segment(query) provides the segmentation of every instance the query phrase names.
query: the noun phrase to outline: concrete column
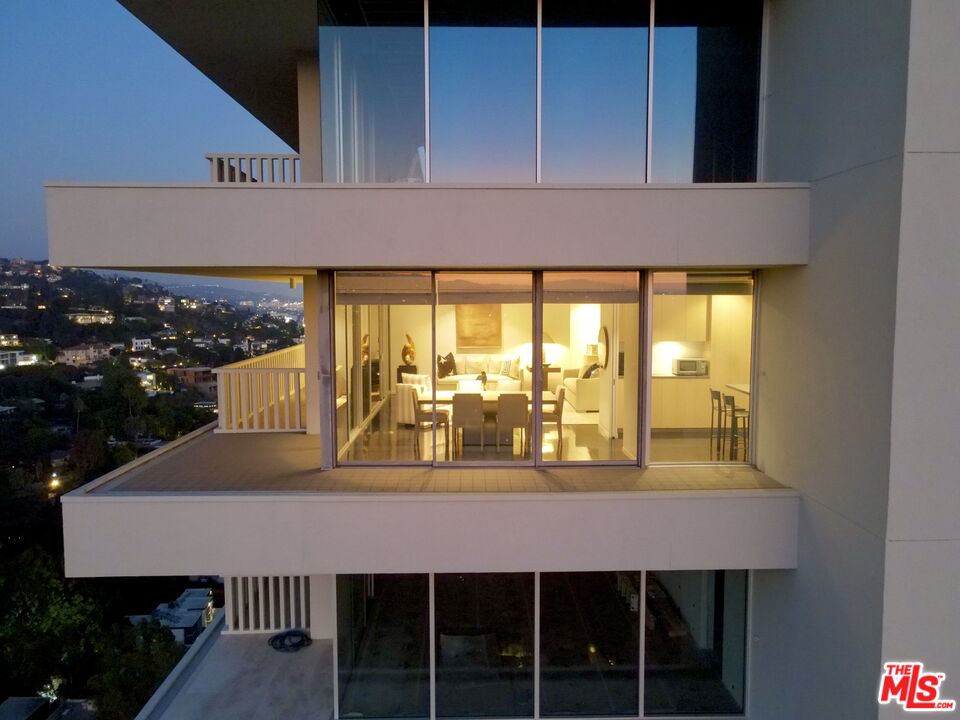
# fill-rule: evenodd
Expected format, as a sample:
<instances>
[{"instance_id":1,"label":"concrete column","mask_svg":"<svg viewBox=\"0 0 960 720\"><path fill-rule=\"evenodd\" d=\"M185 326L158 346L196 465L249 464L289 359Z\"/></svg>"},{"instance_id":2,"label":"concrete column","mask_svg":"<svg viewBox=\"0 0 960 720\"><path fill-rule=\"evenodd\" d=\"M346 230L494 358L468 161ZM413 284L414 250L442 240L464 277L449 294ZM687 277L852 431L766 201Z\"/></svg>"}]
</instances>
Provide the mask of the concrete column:
<instances>
[{"instance_id":1,"label":"concrete column","mask_svg":"<svg viewBox=\"0 0 960 720\"><path fill-rule=\"evenodd\" d=\"M321 434L320 390L319 386L320 368L320 346L319 335L321 331L320 307L320 285L317 273L303 275L305 365L307 408L306 424L308 434Z\"/></svg>"},{"instance_id":2,"label":"concrete column","mask_svg":"<svg viewBox=\"0 0 960 720\"><path fill-rule=\"evenodd\" d=\"M320 101L320 82L317 56L300 58L297 65L299 136L299 146L301 182L321 182L322 176Z\"/></svg>"},{"instance_id":3,"label":"concrete column","mask_svg":"<svg viewBox=\"0 0 960 720\"><path fill-rule=\"evenodd\" d=\"M314 273L303 275L305 360L307 400L307 434L321 435L321 469L330 469L334 466L335 456L334 375L333 371L332 300L333 275L331 271L319 270Z\"/></svg>"},{"instance_id":4,"label":"concrete column","mask_svg":"<svg viewBox=\"0 0 960 720\"><path fill-rule=\"evenodd\" d=\"M329 574L310 576L310 630L312 639L336 639L335 596L335 575Z\"/></svg>"}]
</instances>

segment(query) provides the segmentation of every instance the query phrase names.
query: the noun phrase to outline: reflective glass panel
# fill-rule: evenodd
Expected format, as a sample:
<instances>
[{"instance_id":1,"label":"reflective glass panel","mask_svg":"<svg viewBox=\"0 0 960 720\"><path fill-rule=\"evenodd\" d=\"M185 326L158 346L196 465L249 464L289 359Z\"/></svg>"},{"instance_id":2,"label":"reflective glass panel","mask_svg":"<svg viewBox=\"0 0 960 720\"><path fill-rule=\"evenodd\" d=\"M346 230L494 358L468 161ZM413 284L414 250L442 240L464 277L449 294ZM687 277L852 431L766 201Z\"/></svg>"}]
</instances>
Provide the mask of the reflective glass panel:
<instances>
[{"instance_id":1,"label":"reflective glass panel","mask_svg":"<svg viewBox=\"0 0 960 720\"><path fill-rule=\"evenodd\" d=\"M543 182L643 182L645 177L647 76L649 8L645 3L622 3L609 0L587 3L570 0L551 0L543 3L542 58L541 169Z\"/></svg>"},{"instance_id":2,"label":"reflective glass panel","mask_svg":"<svg viewBox=\"0 0 960 720\"><path fill-rule=\"evenodd\" d=\"M540 711L543 717L565 717L637 716L639 705L639 597L642 575L638 572L580 572L576 573L542 573L540 577L541 656Z\"/></svg>"},{"instance_id":3,"label":"reflective glass panel","mask_svg":"<svg viewBox=\"0 0 960 720\"><path fill-rule=\"evenodd\" d=\"M319 36L323 178L325 182L353 183L362 182L423 182L425 173L425 160L423 2L403 0L379 8L353 0L338 0L321 4Z\"/></svg>"},{"instance_id":4,"label":"reflective glass panel","mask_svg":"<svg viewBox=\"0 0 960 720\"><path fill-rule=\"evenodd\" d=\"M639 275L636 271L620 272L543 272L543 362L542 458L546 461L637 461L640 328Z\"/></svg>"},{"instance_id":5,"label":"reflective glass panel","mask_svg":"<svg viewBox=\"0 0 960 720\"><path fill-rule=\"evenodd\" d=\"M436 672L436 708L438 717L530 717L533 713L534 627L534 575L530 573L482 573L478 574L440 574L435 577Z\"/></svg>"},{"instance_id":6,"label":"reflective glass panel","mask_svg":"<svg viewBox=\"0 0 960 720\"><path fill-rule=\"evenodd\" d=\"M654 462L688 461L743 462L749 459L750 401L752 368L753 282L750 273L696 272L653 273L652 332L651 427L649 461Z\"/></svg>"},{"instance_id":7,"label":"reflective glass panel","mask_svg":"<svg viewBox=\"0 0 960 720\"><path fill-rule=\"evenodd\" d=\"M747 581L746 570L647 572L644 690L645 714L650 715L738 714L743 712Z\"/></svg>"},{"instance_id":8,"label":"reflective glass panel","mask_svg":"<svg viewBox=\"0 0 960 720\"><path fill-rule=\"evenodd\" d=\"M430 704L429 633L429 588L427 575L337 575L337 647L339 694L339 714L341 718L409 718L428 717Z\"/></svg>"},{"instance_id":9,"label":"reflective glass panel","mask_svg":"<svg viewBox=\"0 0 960 720\"><path fill-rule=\"evenodd\" d=\"M502 0L498 2L475 0L434 0L430 5L430 94L431 182L534 182L536 178L536 4L534 0Z\"/></svg>"},{"instance_id":10,"label":"reflective glass panel","mask_svg":"<svg viewBox=\"0 0 960 720\"><path fill-rule=\"evenodd\" d=\"M721 3L708 0L658 0L655 10L653 87L652 182L678 183L701 182L750 182L756 179L756 168L762 0L751 0L735 3Z\"/></svg>"},{"instance_id":11,"label":"reflective glass panel","mask_svg":"<svg viewBox=\"0 0 960 720\"><path fill-rule=\"evenodd\" d=\"M352 271L336 273L337 302L335 307L337 444L340 462L370 461L427 462L432 460L432 422L431 403L433 380L431 373L432 311L432 280L429 272L403 272Z\"/></svg>"},{"instance_id":12,"label":"reflective glass panel","mask_svg":"<svg viewBox=\"0 0 960 720\"><path fill-rule=\"evenodd\" d=\"M448 432L437 426L437 458L456 461L509 462L531 459L529 429L532 395L532 274L528 272L443 272L436 275L437 294L436 325L437 378L436 387L437 413L450 422ZM447 454L439 444L448 437L450 442Z\"/></svg>"}]
</instances>

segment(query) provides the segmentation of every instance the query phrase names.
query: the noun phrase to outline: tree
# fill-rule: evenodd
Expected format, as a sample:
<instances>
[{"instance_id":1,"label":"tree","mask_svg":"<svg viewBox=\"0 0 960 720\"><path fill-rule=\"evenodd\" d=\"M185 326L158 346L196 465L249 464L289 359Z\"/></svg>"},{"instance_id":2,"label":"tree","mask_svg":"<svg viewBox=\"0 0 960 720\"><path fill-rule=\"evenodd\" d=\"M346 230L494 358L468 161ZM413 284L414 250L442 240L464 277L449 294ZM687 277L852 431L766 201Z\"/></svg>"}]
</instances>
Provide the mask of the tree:
<instances>
[{"instance_id":1,"label":"tree","mask_svg":"<svg viewBox=\"0 0 960 720\"><path fill-rule=\"evenodd\" d=\"M171 632L153 621L133 627L119 627L108 637L103 649L103 670L90 680L89 688L96 704L98 720L128 720L136 715L178 661L183 649L176 643Z\"/></svg>"}]
</instances>

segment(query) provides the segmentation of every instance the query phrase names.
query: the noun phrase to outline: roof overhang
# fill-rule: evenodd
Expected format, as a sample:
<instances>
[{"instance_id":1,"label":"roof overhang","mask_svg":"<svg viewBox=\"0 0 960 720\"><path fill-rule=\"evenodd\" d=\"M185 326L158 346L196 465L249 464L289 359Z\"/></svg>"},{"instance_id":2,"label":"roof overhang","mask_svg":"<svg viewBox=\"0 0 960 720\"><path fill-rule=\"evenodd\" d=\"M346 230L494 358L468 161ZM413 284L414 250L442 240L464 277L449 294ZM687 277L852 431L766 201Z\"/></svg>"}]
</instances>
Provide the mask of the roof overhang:
<instances>
[{"instance_id":1,"label":"roof overhang","mask_svg":"<svg viewBox=\"0 0 960 720\"><path fill-rule=\"evenodd\" d=\"M317 0L192 0L188 3L175 0L118 0L118 2L295 150L299 150L297 90L297 62L299 58L317 55Z\"/></svg>"}]
</instances>

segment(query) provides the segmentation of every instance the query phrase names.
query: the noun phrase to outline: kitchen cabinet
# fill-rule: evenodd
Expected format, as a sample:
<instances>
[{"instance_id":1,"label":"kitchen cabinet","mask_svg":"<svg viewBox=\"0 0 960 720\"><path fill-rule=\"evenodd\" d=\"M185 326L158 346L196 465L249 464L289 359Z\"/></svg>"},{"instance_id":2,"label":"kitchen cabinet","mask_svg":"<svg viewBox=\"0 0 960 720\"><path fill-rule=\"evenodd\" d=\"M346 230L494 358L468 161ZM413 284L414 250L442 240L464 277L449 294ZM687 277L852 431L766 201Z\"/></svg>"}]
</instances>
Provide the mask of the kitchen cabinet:
<instances>
[{"instance_id":1,"label":"kitchen cabinet","mask_svg":"<svg viewBox=\"0 0 960 720\"><path fill-rule=\"evenodd\" d=\"M710 396L711 382L710 378L691 377L653 377L652 382L651 424L654 429L666 428L673 429L695 429L710 428Z\"/></svg>"},{"instance_id":2,"label":"kitchen cabinet","mask_svg":"<svg viewBox=\"0 0 960 720\"><path fill-rule=\"evenodd\" d=\"M709 338L709 295L655 295L653 299L653 324L652 329L654 342L666 341L681 342L706 342Z\"/></svg>"}]
</instances>

